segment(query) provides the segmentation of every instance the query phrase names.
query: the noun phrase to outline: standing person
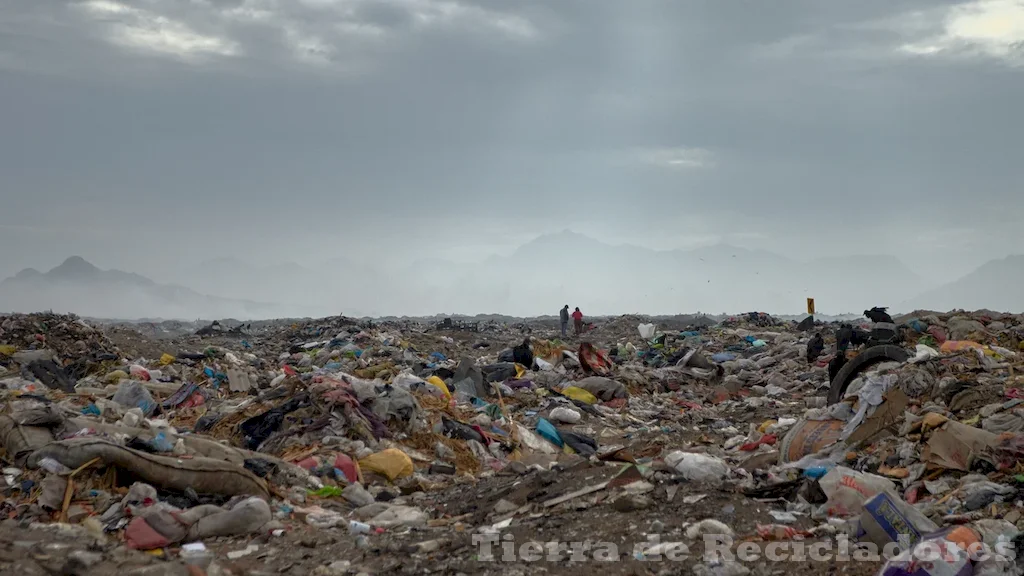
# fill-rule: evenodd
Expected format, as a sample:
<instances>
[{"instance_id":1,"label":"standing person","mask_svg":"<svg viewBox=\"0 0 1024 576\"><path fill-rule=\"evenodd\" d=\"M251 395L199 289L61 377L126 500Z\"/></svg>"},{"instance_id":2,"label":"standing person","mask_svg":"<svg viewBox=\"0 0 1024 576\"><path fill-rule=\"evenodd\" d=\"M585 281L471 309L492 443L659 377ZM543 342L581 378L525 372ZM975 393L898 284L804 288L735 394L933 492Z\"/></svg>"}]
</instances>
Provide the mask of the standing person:
<instances>
[{"instance_id":1,"label":"standing person","mask_svg":"<svg viewBox=\"0 0 1024 576\"><path fill-rule=\"evenodd\" d=\"M574 312L572 313L572 317L574 321L574 325L575 333L578 337L582 333L583 329L583 315L579 308L580 307L576 307Z\"/></svg>"},{"instance_id":2,"label":"standing person","mask_svg":"<svg viewBox=\"0 0 1024 576\"><path fill-rule=\"evenodd\" d=\"M569 317L568 305L566 305L561 309L560 314L561 335L564 339L567 335L567 332Z\"/></svg>"}]
</instances>

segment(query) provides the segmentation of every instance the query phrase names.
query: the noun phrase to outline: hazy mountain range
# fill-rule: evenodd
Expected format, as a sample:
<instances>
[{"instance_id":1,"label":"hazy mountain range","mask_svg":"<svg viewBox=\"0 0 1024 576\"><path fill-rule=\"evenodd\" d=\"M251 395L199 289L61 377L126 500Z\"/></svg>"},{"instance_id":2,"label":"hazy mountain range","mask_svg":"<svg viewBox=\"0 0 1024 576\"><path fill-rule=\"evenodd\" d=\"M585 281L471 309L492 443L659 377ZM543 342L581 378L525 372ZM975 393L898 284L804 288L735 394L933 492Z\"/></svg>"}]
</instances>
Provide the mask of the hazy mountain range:
<instances>
[{"instance_id":1,"label":"hazy mountain range","mask_svg":"<svg viewBox=\"0 0 1024 576\"><path fill-rule=\"evenodd\" d=\"M187 318L232 316L257 317L274 313L274 306L241 299L223 298L201 294L189 288L171 284L159 284L140 275L116 270L101 270L80 257L74 256L66 260L60 265L44 273L34 269L26 269L0 283L0 310L19 312L50 310L76 313L87 316L113 318L159 317L164 318Z\"/></svg>"},{"instance_id":2,"label":"hazy mountain range","mask_svg":"<svg viewBox=\"0 0 1024 576\"><path fill-rule=\"evenodd\" d=\"M897 311L917 309L986 308L1011 311L1024 311L1024 297L1016 288L1024 278L1024 255L990 262L962 278L938 288L930 285L893 256L840 256L802 262L764 251L719 245L691 250L657 250L627 245L611 245L568 231L535 238L507 256L493 256L479 263L465 264L436 259L405 266L374 265L372 258L339 257L307 267L292 262L254 264L226 257L164 271L159 282L129 272L99 269L80 257L73 257L46 273L29 268L0 283L0 311L58 310L96 317L255 318L344 314L353 316L430 315L441 313L497 313L521 316L555 314L563 304L580 307L586 313L595 314L769 311L778 314L802 313L807 297L814 297L819 312L836 314L859 311L879 304Z\"/></svg>"}]
</instances>

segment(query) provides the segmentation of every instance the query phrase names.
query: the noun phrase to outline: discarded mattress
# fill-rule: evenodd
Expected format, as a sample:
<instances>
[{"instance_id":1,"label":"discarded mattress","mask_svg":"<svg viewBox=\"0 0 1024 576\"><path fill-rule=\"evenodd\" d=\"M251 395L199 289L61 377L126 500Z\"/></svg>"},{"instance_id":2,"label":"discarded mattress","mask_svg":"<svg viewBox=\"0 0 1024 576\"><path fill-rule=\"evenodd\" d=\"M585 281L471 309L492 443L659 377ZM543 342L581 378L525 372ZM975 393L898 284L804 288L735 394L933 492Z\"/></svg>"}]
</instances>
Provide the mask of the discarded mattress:
<instances>
[{"instance_id":1,"label":"discarded mattress","mask_svg":"<svg viewBox=\"0 0 1024 576\"><path fill-rule=\"evenodd\" d=\"M54 442L32 453L27 462L29 467L36 468L43 458L51 458L74 470L98 457L104 465L119 467L130 471L144 481L165 489L180 491L190 488L201 494L217 494L230 496L251 495L269 499L269 491L265 482L244 468L224 461L207 458L182 459L156 455L131 449L103 440L92 438L79 438Z\"/></svg>"}]
</instances>

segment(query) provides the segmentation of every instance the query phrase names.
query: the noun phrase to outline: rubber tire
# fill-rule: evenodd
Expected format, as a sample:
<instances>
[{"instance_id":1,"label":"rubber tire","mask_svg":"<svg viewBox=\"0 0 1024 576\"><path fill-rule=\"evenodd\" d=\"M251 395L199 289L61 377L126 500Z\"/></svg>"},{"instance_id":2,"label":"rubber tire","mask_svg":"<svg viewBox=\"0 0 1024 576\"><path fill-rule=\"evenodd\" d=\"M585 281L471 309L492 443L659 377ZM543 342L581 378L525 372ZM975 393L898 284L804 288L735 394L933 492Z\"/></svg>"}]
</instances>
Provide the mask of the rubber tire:
<instances>
[{"instance_id":1,"label":"rubber tire","mask_svg":"<svg viewBox=\"0 0 1024 576\"><path fill-rule=\"evenodd\" d=\"M845 364L839 371L831 383L828 398L828 405L836 404L841 401L850 382L860 373L874 365L887 361L906 362L910 357L909 353L901 347L893 345L879 345L867 349Z\"/></svg>"}]
</instances>

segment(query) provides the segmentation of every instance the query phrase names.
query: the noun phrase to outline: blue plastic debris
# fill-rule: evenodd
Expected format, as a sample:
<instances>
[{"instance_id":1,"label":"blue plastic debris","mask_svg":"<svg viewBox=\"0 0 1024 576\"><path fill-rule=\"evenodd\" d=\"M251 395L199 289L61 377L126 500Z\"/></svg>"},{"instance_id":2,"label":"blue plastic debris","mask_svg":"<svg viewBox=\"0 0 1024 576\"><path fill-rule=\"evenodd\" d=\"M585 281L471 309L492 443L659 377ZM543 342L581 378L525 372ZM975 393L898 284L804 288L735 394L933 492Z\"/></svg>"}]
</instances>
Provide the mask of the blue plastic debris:
<instances>
[{"instance_id":1,"label":"blue plastic debris","mask_svg":"<svg viewBox=\"0 0 1024 576\"><path fill-rule=\"evenodd\" d=\"M564 446L564 442L561 437L556 427L544 418L540 418L537 423L536 428L537 433L542 437L556 445L560 448Z\"/></svg>"}]
</instances>

